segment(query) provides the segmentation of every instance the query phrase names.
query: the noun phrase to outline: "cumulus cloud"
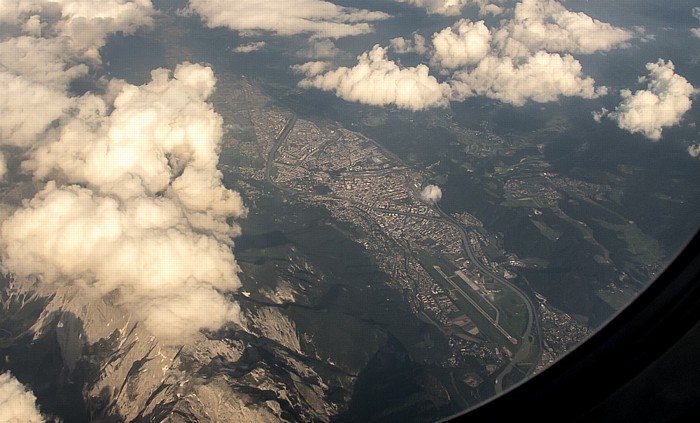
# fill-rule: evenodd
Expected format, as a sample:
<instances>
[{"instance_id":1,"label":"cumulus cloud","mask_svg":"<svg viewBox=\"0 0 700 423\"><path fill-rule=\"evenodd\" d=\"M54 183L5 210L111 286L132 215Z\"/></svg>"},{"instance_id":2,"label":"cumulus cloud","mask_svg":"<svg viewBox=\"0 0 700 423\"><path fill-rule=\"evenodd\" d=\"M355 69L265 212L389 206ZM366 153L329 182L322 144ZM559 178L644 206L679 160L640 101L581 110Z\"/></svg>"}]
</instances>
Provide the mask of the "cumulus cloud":
<instances>
[{"instance_id":1,"label":"cumulus cloud","mask_svg":"<svg viewBox=\"0 0 700 423\"><path fill-rule=\"evenodd\" d=\"M0 41L0 72L21 76L29 81L46 85L50 87L62 89L73 79L87 74L89 68L84 64L74 63L73 56L69 50L69 46L65 38L40 38L28 36L20 36Z\"/></svg>"},{"instance_id":2,"label":"cumulus cloud","mask_svg":"<svg viewBox=\"0 0 700 423\"><path fill-rule=\"evenodd\" d=\"M39 0L26 0L22 1L6 1L0 2L0 23L12 25L22 25L22 17L27 18L36 14L42 11L42 4L46 2Z\"/></svg>"},{"instance_id":3,"label":"cumulus cloud","mask_svg":"<svg viewBox=\"0 0 700 423\"><path fill-rule=\"evenodd\" d=\"M31 423L40 423L44 421L36 405L36 398L33 393L8 373L0 374L0 422L12 423L16 422Z\"/></svg>"},{"instance_id":4,"label":"cumulus cloud","mask_svg":"<svg viewBox=\"0 0 700 423\"><path fill-rule=\"evenodd\" d=\"M243 216L247 212L238 194L223 187L217 166L223 121L207 101L215 87L216 80L210 68L183 62L172 73L164 69L153 70L151 83L137 87L120 81L113 82L104 98L88 94L78 100L71 117L65 119L55 140L37 148L23 166L38 178L49 180L44 189L2 224L0 238L4 270L22 276L33 276L47 284L74 283L103 296L132 313L152 332L167 342L187 342L201 329L215 329L229 321L238 321L238 305L226 299L225 293L239 288L238 268L231 250L230 237L238 234L238 227L227 219Z\"/></svg>"},{"instance_id":5,"label":"cumulus cloud","mask_svg":"<svg viewBox=\"0 0 700 423\"><path fill-rule=\"evenodd\" d=\"M480 14L487 14L497 15L503 12L502 8L485 0L395 0L396 2L410 4L416 7L425 9L427 13L448 16L453 16L460 15L467 6L476 5L480 8Z\"/></svg>"},{"instance_id":6,"label":"cumulus cloud","mask_svg":"<svg viewBox=\"0 0 700 423\"><path fill-rule=\"evenodd\" d=\"M150 0L30 0L0 3L0 19L6 35L0 42L0 115L0 143L26 147L29 157L21 166L46 184L44 188L1 224L0 231L1 270L51 285L74 284L121 307L144 323L147 328L166 342L188 342L202 329L215 329L229 321L239 321L238 305L224 296L239 287L238 267L231 251L231 238L240 232L233 220L247 213L238 194L225 188L217 167L223 120L206 101L215 89L216 78L210 68L185 62L171 72L162 68L152 72L152 82L138 87L116 79L108 83L103 97L89 93L77 98L68 95L69 82L88 73L88 66L100 63L99 51L109 35L118 32L129 34L152 23L153 9Z\"/></svg>"},{"instance_id":7,"label":"cumulus cloud","mask_svg":"<svg viewBox=\"0 0 700 423\"><path fill-rule=\"evenodd\" d=\"M421 199L427 203L434 204L440 201L442 197L442 191L438 186L434 185L426 185L422 190L420 194Z\"/></svg>"},{"instance_id":8,"label":"cumulus cloud","mask_svg":"<svg viewBox=\"0 0 700 423\"><path fill-rule=\"evenodd\" d=\"M87 73L88 69L86 65L72 63L69 47L65 38L54 38L50 39L22 36L0 41L0 85L4 87L0 95L0 114L4 117L0 122L0 143L27 147L67 110L73 103L66 92L70 81Z\"/></svg>"},{"instance_id":9,"label":"cumulus cloud","mask_svg":"<svg viewBox=\"0 0 700 423\"><path fill-rule=\"evenodd\" d=\"M428 67L424 65L403 68L387 57L387 49L376 44L371 51L363 53L358 59L358 63L352 68L343 67L303 79L299 84L302 88L317 88L322 90L335 92L337 96L346 100L377 106L395 105L400 108L412 110L419 110L435 107L445 107L448 103L449 85L438 82L436 78L430 75Z\"/></svg>"},{"instance_id":10,"label":"cumulus cloud","mask_svg":"<svg viewBox=\"0 0 700 423\"><path fill-rule=\"evenodd\" d=\"M130 34L140 27L150 25L153 11L150 0L127 1L123 0L28 0L17 2L0 2L0 21L30 35L10 37L0 40L0 83L5 89L0 92L0 143L28 147L73 105L74 100L67 95L69 82L88 73L88 67L79 61L99 62L99 50L104 44L108 35L118 32ZM46 31L46 39L40 36Z\"/></svg>"},{"instance_id":11,"label":"cumulus cloud","mask_svg":"<svg viewBox=\"0 0 700 423\"><path fill-rule=\"evenodd\" d=\"M604 111L598 115L598 120L605 116L617 123L618 127L633 133L639 133L652 140L656 141L661 138L663 128L676 125L680 122L682 117L692 106L691 98L696 92L693 86L683 77L676 74L674 64L660 59L655 63L647 63L646 67L649 72L649 76L640 78L640 82L647 82L647 88L634 93L627 89L621 91L623 100L613 111L608 113Z\"/></svg>"},{"instance_id":12,"label":"cumulus cloud","mask_svg":"<svg viewBox=\"0 0 700 423\"><path fill-rule=\"evenodd\" d=\"M50 25L48 32L66 39L74 53L95 60L99 60L99 49L104 46L107 36L115 33L132 34L139 28L152 25L153 8L150 0L24 0L17 2L3 2L0 6L0 22L18 26L31 35L41 35L43 27Z\"/></svg>"},{"instance_id":13,"label":"cumulus cloud","mask_svg":"<svg viewBox=\"0 0 700 423\"><path fill-rule=\"evenodd\" d=\"M74 49L84 56L99 58L99 49L104 46L108 35L120 32L126 35L133 34L138 28L151 26L154 11L150 0L61 0L61 19L56 25L57 32L62 36L68 37Z\"/></svg>"},{"instance_id":14,"label":"cumulus cloud","mask_svg":"<svg viewBox=\"0 0 700 423\"><path fill-rule=\"evenodd\" d=\"M487 56L472 70L457 71L452 82L454 99L461 100L476 95L482 95L518 106L525 104L527 100L542 102L556 101L560 96L576 96L584 98L596 98L607 93L606 87L595 87L595 81L590 77L583 76L581 64L570 55L563 56L540 51L522 61L508 57Z\"/></svg>"},{"instance_id":15,"label":"cumulus cloud","mask_svg":"<svg viewBox=\"0 0 700 423\"><path fill-rule=\"evenodd\" d=\"M19 276L38 276L42 283L62 284L78 283L102 296L112 295L114 304L124 307L144 323L150 331L166 341L185 341L202 328L215 329L228 321L238 321L238 307L223 296L222 292L238 289L237 267L228 245L219 242L213 237L194 231L176 201L170 199L142 198L120 201L77 186L58 187L51 181L38 195L3 224L1 232L5 266Z\"/></svg>"},{"instance_id":16,"label":"cumulus cloud","mask_svg":"<svg viewBox=\"0 0 700 423\"><path fill-rule=\"evenodd\" d=\"M312 61L307 63L292 65L291 67L294 72L298 74L302 74L308 77L318 75L329 69L330 63L322 61Z\"/></svg>"},{"instance_id":17,"label":"cumulus cloud","mask_svg":"<svg viewBox=\"0 0 700 423\"><path fill-rule=\"evenodd\" d=\"M414 53L421 55L425 54L430 50L427 46L426 39L421 35L417 33L413 33L413 40L408 40L402 37L395 38L390 40L390 47L394 52L399 54Z\"/></svg>"},{"instance_id":18,"label":"cumulus cloud","mask_svg":"<svg viewBox=\"0 0 700 423\"><path fill-rule=\"evenodd\" d=\"M55 121L65 113L72 103L64 90L34 82L25 77L5 72L0 72L0 84L3 88L0 92L0 137L0 143L27 147Z\"/></svg>"},{"instance_id":19,"label":"cumulus cloud","mask_svg":"<svg viewBox=\"0 0 700 423\"><path fill-rule=\"evenodd\" d=\"M589 54L601 51L606 51L623 46L634 36L632 32L592 18L581 12L571 12L558 2L554 0L523 0L515 6L514 18L509 20L496 32L495 39L504 53L510 56L523 56L539 50L545 50L549 52L563 52Z\"/></svg>"},{"instance_id":20,"label":"cumulus cloud","mask_svg":"<svg viewBox=\"0 0 700 423\"><path fill-rule=\"evenodd\" d=\"M433 54L431 58L431 64L438 66L442 68L453 69L477 63L485 57L490 51L491 33L482 20L475 23L465 19L461 19L451 27L446 28L441 31L434 34L432 39L433 47Z\"/></svg>"},{"instance_id":21,"label":"cumulus cloud","mask_svg":"<svg viewBox=\"0 0 700 423\"><path fill-rule=\"evenodd\" d=\"M687 150L689 155L694 158L700 156L700 144L692 144L694 145L690 145Z\"/></svg>"},{"instance_id":22,"label":"cumulus cloud","mask_svg":"<svg viewBox=\"0 0 700 423\"><path fill-rule=\"evenodd\" d=\"M338 38L368 33L373 30L370 22L386 19L390 16L382 12L371 11L349 7L343 7L324 0L269 0L265 2L254 0L189 0L189 11L197 13L209 27L224 27L244 33L259 31L269 32L278 35L310 34L326 38Z\"/></svg>"},{"instance_id":23,"label":"cumulus cloud","mask_svg":"<svg viewBox=\"0 0 700 423\"><path fill-rule=\"evenodd\" d=\"M248 53L256 51L263 49L267 44L263 40L259 42L254 42L240 45L232 49L233 52L238 53Z\"/></svg>"},{"instance_id":24,"label":"cumulus cloud","mask_svg":"<svg viewBox=\"0 0 700 423\"><path fill-rule=\"evenodd\" d=\"M498 28L489 29L483 21L474 22L467 19L460 19L453 25L435 33L429 43L421 34L414 33L412 40L400 37L391 40L388 48L377 47L361 55L357 65L351 69L343 68L302 80L300 86L308 88L313 87L335 92L340 98L375 105L394 104L406 109L417 110L448 105L450 100L461 101L472 96L485 96L518 106L530 100L538 102L554 101L563 96L575 96L591 99L607 93L606 86L596 87L593 79L583 74L580 62L566 52L589 53L608 50L622 45L632 37L633 33L593 19L582 13L570 12L554 0L524 0L517 5L512 19L502 20ZM385 55L388 49L398 54L415 53L425 57L430 66L446 77L446 82L439 82L430 75L430 69L423 64L413 68L403 68ZM415 5L440 13L449 14L466 6L468 2L405 0ZM396 97L406 88L398 86L399 82L405 84L412 79L421 81L412 92L411 99ZM425 93L429 86L433 94Z\"/></svg>"}]
</instances>

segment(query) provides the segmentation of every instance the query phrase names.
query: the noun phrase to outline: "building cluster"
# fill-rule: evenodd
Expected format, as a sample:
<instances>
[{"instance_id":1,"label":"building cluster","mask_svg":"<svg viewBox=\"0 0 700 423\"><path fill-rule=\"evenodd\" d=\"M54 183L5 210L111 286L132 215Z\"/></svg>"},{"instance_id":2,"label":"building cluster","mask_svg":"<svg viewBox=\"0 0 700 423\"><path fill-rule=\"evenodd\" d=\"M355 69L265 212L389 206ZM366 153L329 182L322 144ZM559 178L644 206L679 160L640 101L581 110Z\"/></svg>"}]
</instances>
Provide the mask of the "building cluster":
<instances>
[{"instance_id":1,"label":"building cluster","mask_svg":"<svg viewBox=\"0 0 700 423\"><path fill-rule=\"evenodd\" d=\"M509 143L500 136L488 130L488 122L483 123L480 130L467 129L461 128L454 124L451 129L454 133L459 134L458 138L461 142L463 146L463 151L470 156L478 158L485 158L499 156L508 156L513 154L515 150Z\"/></svg>"},{"instance_id":2,"label":"building cluster","mask_svg":"<svg viewBox=\"0 0 700 423\"><path fill-rule=\"evenodd\" d=\"M555 207L562 196L557 189L550 184L548 180L539 178L517 179L514 178L507 181L504 186L504 190L510 198L517 200L529 200L535 203L540 207Z\"/></svg>"},{"instance_id":3,"label":"building cluster","mask_svg":"<svg viewBox=\"0 0 700 423\"><path fill-rule=\"evenodd\" d=\"M509 197L516 200L530 200L534 202L540 207L556 207L558 202L564 195L585 198L600 200L613 191L609 185L601 185L561 176L553 172L540 170L545 165L540 162L530 160L517 166L501 169L501 173L507 173L514 174L504 183L504 188ZM526 165L531 169L525 169Z\"/></svg>"},{"instance_id":4,"label":"building cluster","mask_svg":"<svg viewBox=\"0 0 700 423\"><path fill-rule=\"evenodd\" d=\"M543 358L538 365L537 372L553 362L559 357L566 353L570 349L581 343L591 333L585 324L580 323L569 315L553 308L544 297L538 295L540 319L544 346L543 353Z\"/></svg>"},{"instance_id":5,"label":"building cluster","mask_svg":"<svg viewBox=\"0 0 700 423\"><path fill-rule=\"evenodd\" d=\"M352 224L354 228L349 234L369 251L381 270L390 276L389 284L402 291L415 314L439 327L454 343L452 362L463 363L475 360L494 371L508 359L508 351L483 335L464 309L464 292L475 291L479 302L485 301L489 314L498 307L492 298L500 292L497 282L483 275L471 260L476 260L500 275L505 270L490 259L482 247L490 242L483 234L483 224L468 212L457 215L454 222L420 199L420 192L428 180L427 176L407 166L374 142L356 133L333 126L324 126L299 118L286 136L284 130L292 115L258 101L260 95L251 89L245 99L254 98L247 110L256 142L241 140L224 142L234 161L221 164L222 169L235 173L256 186L268 179L280 189L299 193L300 198L324 205L335 219ZM441 279L429 261L445 263L440 271L450 273ZM467 229L469 245L465 245L457 224ZM468 383L478 385L482 381L477 374ZM471 259L467 257L465 247L471 249Z\"/></svg>"},{"instance_id":6,"label":"building cluster","mask_svg":"<svg viewBox=\"0 0 700 423\"><path fill-rule=\"evenodd\" d=\"M466 212L461 212L463 213L454 214L453 217L462 224L465 228L474 227L483 227L483 223L474 216Z\"/></svg>"}]
</instances>

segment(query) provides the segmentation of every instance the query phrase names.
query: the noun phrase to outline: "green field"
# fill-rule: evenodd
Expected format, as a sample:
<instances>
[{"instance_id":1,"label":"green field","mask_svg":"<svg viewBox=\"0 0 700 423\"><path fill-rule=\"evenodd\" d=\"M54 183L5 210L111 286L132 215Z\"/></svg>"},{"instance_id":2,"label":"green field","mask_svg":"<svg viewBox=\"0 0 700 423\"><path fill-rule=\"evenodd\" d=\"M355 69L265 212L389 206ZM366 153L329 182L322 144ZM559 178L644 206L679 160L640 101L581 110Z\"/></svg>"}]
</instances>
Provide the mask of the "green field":
<instances>
[{"instance_id":1,"label":"green field","mask_svg":"<svg viewBox=\"0 0 700 423\"><path fill-rule=\"evenodd\" d=\"M542 235L551 241L556 241L560 237L562 233L553 229L549 226L542 222L533 219L532 222L539 230Z\"/></svg>"},{"instance_id":2,"label":"green field","mask_svg":"<svg viewBox=\"0 0 700 423\"><path fill-rule=\"evenodd\" d=\"M629 259L638 264L658 263L664 255L663 251L656 240L642 232L634 223L622 224L615 224L598 219L592 219L598 224L604 228L618 232L618 236L625 241L627 245L626 249L630 255Z\"/></svg>"},{"instance_id":3,"label":"green field","mask_svg":"<svg viewBox=\"0 0 700 423\"><path fill-rule=\"evenodd\" d=\"M504 288L501 292L495 295L495 302L501 313L500 323L503 328L516 338L521 338L524 334L527 328L528 312L526 305L521 301L520 297L508 288Z\"/></svg>"},{"instance_id":4,"label":"green field","mask_svg":"<svg viewBox=\"0 0 700 423\"><path fill-rule=\"evenodd\" d=\"M596 293L600 298L616 310L620 310L629 304L637 294L637 290L631 286L627 285L621 285L614 288L616 289L606 288L599 290Z\"/></svg>"}]
</instances>

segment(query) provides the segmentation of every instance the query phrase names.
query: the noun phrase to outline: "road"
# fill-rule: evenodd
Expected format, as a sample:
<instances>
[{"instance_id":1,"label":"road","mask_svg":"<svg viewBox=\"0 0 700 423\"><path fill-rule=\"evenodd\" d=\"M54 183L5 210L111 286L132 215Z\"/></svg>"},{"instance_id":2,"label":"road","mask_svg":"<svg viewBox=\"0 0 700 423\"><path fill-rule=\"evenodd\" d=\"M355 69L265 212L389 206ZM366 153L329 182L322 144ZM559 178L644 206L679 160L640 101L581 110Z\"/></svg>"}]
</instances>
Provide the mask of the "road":
<instances>
[{"instance_id":1,"label":"road","mask_svg":"<svg viewBox=\"0 0 700 423\"><path fill-rule=\"evenodd\" d=\"M436 204L433 208L448 222L454 227L460 231L464 248L471 262L484 274L489 276L507 288L512 290L521 300L527 306L528 318L526 329L519 347L509 364L502 370L496 378L495 385L496 394L503 391L503 379L508 374L519 364L525 361L531 354L531 350L534 346L539 349L541 345L535 345L535 341L539 343L541 338L540 333L539 321L536 317L536 311L529 297L521 289L510 282L500 275L495 273L489 268L483 265L480 260L477 260L471 248L468 235L466 230L461 223L445 212ZM528 373L532 372L534 365Z\"/></svg>"},{"instance_id":2,"label":"road","mask_svg":"<svg viewBox=\"0 0 700 423\"><path fill-rule=\"evenodd\" d=\"M419 215L368 206L377 212L404 214L429 219L442 221L452 226L458 230L461 236L463 246L468 258L484 275L488 275L494 280L517 295L526 306L528 317L526 329L520 342L511 336L484 311L477 307L499 332L505 335L517 348L512 359L495 378L495 389L497 394L503 391L503 378L516 368L518 364L523 363L531 356L533 348L541 349L541 333L535 309L529 297L519 288L491 269L485 266L476 258L469 241L468 233L463 224L441 209L437 203L432 207L441 217ZM265 168L265 180L272 182L271 173L278 150L287 139L297 121L296 112L287 122L285 126L278 136L272 149L268 155ZM363 136L363 138L377 146L393 161L406 165L402 160L372 139ZM352 199L328 194L327 198L341 199L358 205L367 206ZM409 190L417 195L414 189L409 185ZM461 292L464 297L471 300L465 292ZM528 375L534 368L534 364L529 370ZM461 291L453 282L446 279Z\"/></svg>"},{"instance_id":3,"label":"road","mask_svg":"<svg viewBox=\"0 0 700 423\"><path fill-rule=\"evenodd\" d=\"M481 261L476 258L471 246L466 228L458 221L441 209L438 204L433 207L442 217L428 216L388 209L371 207L369 208L377 212L391 213L445 222L457 229L460 233L464 249L469 259L480 271L516 294L526 306L528 314L527 326L517 349L508 365L505 366L497 376L495 382L495 389L497 393L503 392L503 380L505 376L515 369L518 364L523 363L531 357L533 348L541 349L541 332L535 308L526 293L499 274L493 272L493 270L483 265ZM512 338L484 311L477 307L480 312L491 322L496 329L510 339ZM469 299L465 292L460 289L462 295ZM534 369L533 365L528 373L529 375ZM359 204L361 203L350 200L352 202ZM454 282L447 280L455 286Z\"/></svg>"}]
</instances>

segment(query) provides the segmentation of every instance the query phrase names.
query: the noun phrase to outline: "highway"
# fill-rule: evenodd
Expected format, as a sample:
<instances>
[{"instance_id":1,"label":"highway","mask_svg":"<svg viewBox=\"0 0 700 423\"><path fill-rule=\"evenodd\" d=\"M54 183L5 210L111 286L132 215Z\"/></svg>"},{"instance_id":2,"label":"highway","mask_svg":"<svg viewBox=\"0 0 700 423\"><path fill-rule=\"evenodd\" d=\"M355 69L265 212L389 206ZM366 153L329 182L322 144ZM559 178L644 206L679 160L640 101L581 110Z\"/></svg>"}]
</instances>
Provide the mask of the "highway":
<instances>
[{"instance_id":1,"label":"highway","mask_svg":"<svg viewBox=\"0 0 700 423\"><path fill-rule=\"evenodd\" d=\"M536 311L529 297L518 287L511 283L506 279L481 263L475 256L470 244L466 228L458 221L444 211L436 204L433 208L439 213L441 217L428 216L388 209L373 207L368 207L377 212L390 213L445 222L456 228L460 232L464 249L470 261L484 274L489 276L506 288L512 290L526 306L528 314L527 326L517 349L514 354L512 360L500 371L495 380L495 389L497 393L503 392L503 378L513 370L517 365L526 361L531 355L532 348L541 349L541 333ZM476 307L489 321L500 332L513 342L512 337L481 308ZM458 290L467 300L471 300L464 290ZM454 282L446 278L455 288L457 286ZM469 302L475 305L474 301ZM533 365L530 372L534 369ZM361 203L350 200L355 203Z\"/></svg>"},{"instance_id":2,"label":"highway","mask_svg":"<svg viewBox=\"0 0 700 423\"><path fill-rule=\"evenodd\" d=\"M505 289L509 289L518 296L527 308L527 322L526 329L520 341L508 333L480 307L456 284L450 278L444 277L455 288L502 334L514 345L510 348L517 348L513 355L512 360L500 371L495 380L495 390L497 394L503 391L503 379L521 363L525 363L528 358L532 356L532 348L541 349L541 334L537 312L528 296L519 288L491 269L483 265L481 261L477 259L472 249L467 231L463 224L441 209L438 204L433 204L433 208L441 217L421 215L370 206L349 198L333 195L327 195L323 197L347 201L358 206L366 207L377 212L398 214L441 221L450 225L457 229L460 233L464 251L471 263L475 266L485 275L489 276L496 282L502 285ZM296 124L298 114L294 113L278 136L272 149L268 155L265 168L265 180L272 182L271 174L276 156L279 149L286 140ZM377 146L393 161L406 165L403 161L372 139L363 136L363 138ZM415 189L409 185L408 189L416 195ZM534 364L529 370L528 375L534 368ZM286 191L290 190L279 187ZM302 193L297 193L304 197Z\"/></svg>"},{"instance_id":3,"label":"highway","mask_svg":"<svg viewBox=\"0 0 700 423\"><path fill-rule=\"evenodd\" d=\"M461 223L445 212L435 203L434 208L443 218L460 232L464 248L471 262L484 274L489 276L514 292L526 306L528 311L528 319L526 329L518 348L509 364L500 372L495 381L495 389L497 394L503 391L503 378L513 370L516 365L526 360L531 354L531 349L535 347L539 349L541 345L534 346L535 342L539 343L541 338L540 333L539 321L536 316L536 311L530 299L520 288L509 282L503 277L482 264L480 260L477 260L471 248L467 232Z\"/></svg>"}]
</instances>

